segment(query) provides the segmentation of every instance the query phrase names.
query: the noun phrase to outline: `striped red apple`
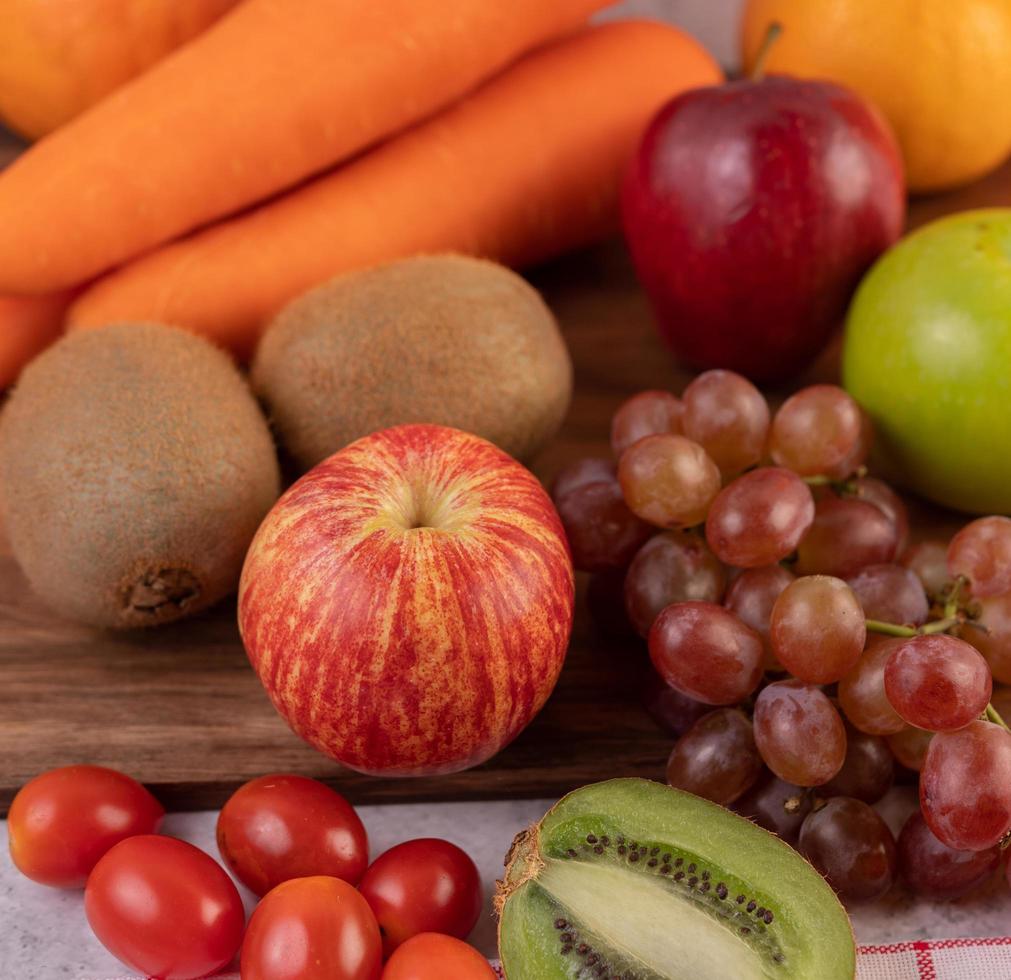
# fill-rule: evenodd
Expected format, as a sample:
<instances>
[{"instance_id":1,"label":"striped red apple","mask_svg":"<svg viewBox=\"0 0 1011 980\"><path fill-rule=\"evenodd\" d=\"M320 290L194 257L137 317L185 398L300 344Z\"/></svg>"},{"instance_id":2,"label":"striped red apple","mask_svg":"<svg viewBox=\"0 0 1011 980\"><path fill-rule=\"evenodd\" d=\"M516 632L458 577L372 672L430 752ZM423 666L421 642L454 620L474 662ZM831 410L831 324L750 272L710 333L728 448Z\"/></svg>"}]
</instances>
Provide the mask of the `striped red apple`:
<instances>
[{"instance_id":1,"label":"striped red apple","mask_svg":"<svg viewBox=\"0 0 1011 980\"><path fill-rule=\"evenodd\" d=\"M458 771L488 759L516 736L545 704L561 670L572 622L574 592L572 564L560 521L546 492L528 470L486 440L454 429L415 423L386 429L354 442L313 469L290 488L266 517L247 554L239 591L239 625L249 658L281 716L308 742L353 770L380 775L425 775Z\"/></svg>"}]
</instances>

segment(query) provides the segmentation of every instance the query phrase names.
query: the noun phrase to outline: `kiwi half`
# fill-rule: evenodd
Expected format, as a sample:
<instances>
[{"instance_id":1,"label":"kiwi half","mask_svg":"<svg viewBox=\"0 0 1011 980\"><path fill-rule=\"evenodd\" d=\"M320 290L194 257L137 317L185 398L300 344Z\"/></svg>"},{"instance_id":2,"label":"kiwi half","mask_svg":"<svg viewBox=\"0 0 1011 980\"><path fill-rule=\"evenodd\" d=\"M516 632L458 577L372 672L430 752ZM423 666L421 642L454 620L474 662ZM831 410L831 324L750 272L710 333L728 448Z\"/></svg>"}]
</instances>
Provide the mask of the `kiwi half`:
<instances>
[{"instance_id":1,"label":"kiwi half","mask_svg":"<svg viewBox=\"0 0 1011 980\"><path fill-rule=\"evenodd\" d=\"M763 978L843 979L855 976L855 943L847 914L826 881L786 843L743 818L703 799L644 779L617 779L584 787L561 799L536 826L520 834L514 842L495 901L500 917L500 953L507 980L613 980L759 980Z\"/></svg>"}]
</instances>

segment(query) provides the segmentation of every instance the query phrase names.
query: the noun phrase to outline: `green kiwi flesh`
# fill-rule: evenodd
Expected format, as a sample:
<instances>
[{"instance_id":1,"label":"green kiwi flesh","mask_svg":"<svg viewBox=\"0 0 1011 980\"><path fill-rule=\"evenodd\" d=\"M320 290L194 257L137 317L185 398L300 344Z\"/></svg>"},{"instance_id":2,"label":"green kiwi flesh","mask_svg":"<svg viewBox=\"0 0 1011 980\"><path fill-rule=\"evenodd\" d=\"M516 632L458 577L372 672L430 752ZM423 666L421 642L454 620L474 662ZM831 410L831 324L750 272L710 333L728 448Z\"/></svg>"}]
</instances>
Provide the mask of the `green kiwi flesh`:
<instances>
[{"instance_id":1,"label":"green kiwi flesh","mask_svg":"<svg viewBox=\"0 0 1011 980\"><path fill-rule=\"evenodd\" d=\"M0 502L13 553L33 588L48 605L67 618L99 627L124 629L158 625L200 611L235 590L246 549L262 518L279 494L279 468L268 426L248 386L228 356L200 337L158 324L122 324L68 334L27 366L0 417Z\"/></svg>"},{"instance_id":2,"label":"green kiwi flesh","mask_svg":"<svg viewBox=\"0 0 1011 980\"><path fill-rule=\"evenodd\" d=\"M498 893L500 955L507 980L759 980L851 980L855 973L855 945L847 914L828 884L802 857L780 839L722 807L670 787L640 779L617 779L585 787L564 797L536 826L521 834L514 843Z\"/></svg>"}]
</instances>

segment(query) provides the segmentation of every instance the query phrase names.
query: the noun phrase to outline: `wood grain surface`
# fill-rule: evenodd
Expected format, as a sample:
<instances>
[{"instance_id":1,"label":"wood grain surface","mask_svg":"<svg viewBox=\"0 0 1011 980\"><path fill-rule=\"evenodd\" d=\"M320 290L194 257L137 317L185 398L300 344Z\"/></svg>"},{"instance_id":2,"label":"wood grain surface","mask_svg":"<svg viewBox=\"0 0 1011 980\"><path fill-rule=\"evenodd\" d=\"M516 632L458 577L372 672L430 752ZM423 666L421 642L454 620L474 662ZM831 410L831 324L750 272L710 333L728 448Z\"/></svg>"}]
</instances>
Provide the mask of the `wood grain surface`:
<instances>
[{"instance_id":1,"label":"wood grain surface","mask_svg":"<svg viewBox=\"0 0 1011 980\"><path fill-rule=\"evenodd\" d=\"M493 761L470 771L437 779L383 780L347 772L303 744L276 715L247 662L238 637L231 602L200 618L154 632L123 635L104 634L56 620L31 593L4 544L0 541L0 813L23 782L48 767L83 761L117 767L148 783L170 809L218 806L243 781L269 771L289 771L325 779L356 802L556 795L590 781L624 774L660 778L672 741L650 721L639 699L647 660L641 640L609 636L589 622L582 581L575 630L566 666L556 691L537 720ZM609 415L628 394L651 386L681 391L689 376L678 369L655 335L645 301L619 243L614 242L539 269L531 276L559 317L575 363L577 384L573 405L561 434L533 465L538 475L549 481L564 464L582 455L605 453ZM966 207L1011 203L1011 165L972 188L915 203L911 224ZM800 382L835 376L837 341ZM951 525L953 518L925 510L927 526Z\"/></svg>"}]
</instances>

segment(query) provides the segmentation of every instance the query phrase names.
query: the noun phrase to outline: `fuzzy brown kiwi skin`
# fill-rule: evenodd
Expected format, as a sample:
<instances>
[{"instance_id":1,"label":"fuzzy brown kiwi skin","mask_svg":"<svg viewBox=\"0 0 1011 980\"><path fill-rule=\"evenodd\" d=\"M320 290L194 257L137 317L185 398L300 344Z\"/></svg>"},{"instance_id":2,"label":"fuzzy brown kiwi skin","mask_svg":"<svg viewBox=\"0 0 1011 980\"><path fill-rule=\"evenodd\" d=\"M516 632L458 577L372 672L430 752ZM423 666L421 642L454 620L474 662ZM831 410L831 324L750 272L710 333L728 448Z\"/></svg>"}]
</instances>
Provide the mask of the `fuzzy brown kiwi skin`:
<instances>
[{"instance_id":1,"label":"fuzzy brown kiwi skin","mask_svg":"<svg viewBox=\"0 0 1011 980\"><path fill-rule=\"evenodd\" d=\"M361 436L391 425L414 422L440 423L482 435L518 459L530 458L556 433L569 406L572 387L572 364L556 323L537 291L511 270L492 262L456 255L418 256L338 277L297 299L278 314L261 340L252 368L252 380L284 447L302 469L307 469Z\"/></svg>"},{"instance_id":2,"label":"fuzzy brown kiwi skin","mask_svg":"<svg viewBox=\"0 0 1011 980\"><path fill-rule=\"evenodd\" d=\"M0 417L0 505L15 556L36 592L56 611L69 619L104 628L128 629L159 625L202 610L235 590L247 544L280 490L277 458L267 425L244 380L227 356L201 338L158 324L120 324L68 335L28 366Z\"/></svg>"}]
</instances>

